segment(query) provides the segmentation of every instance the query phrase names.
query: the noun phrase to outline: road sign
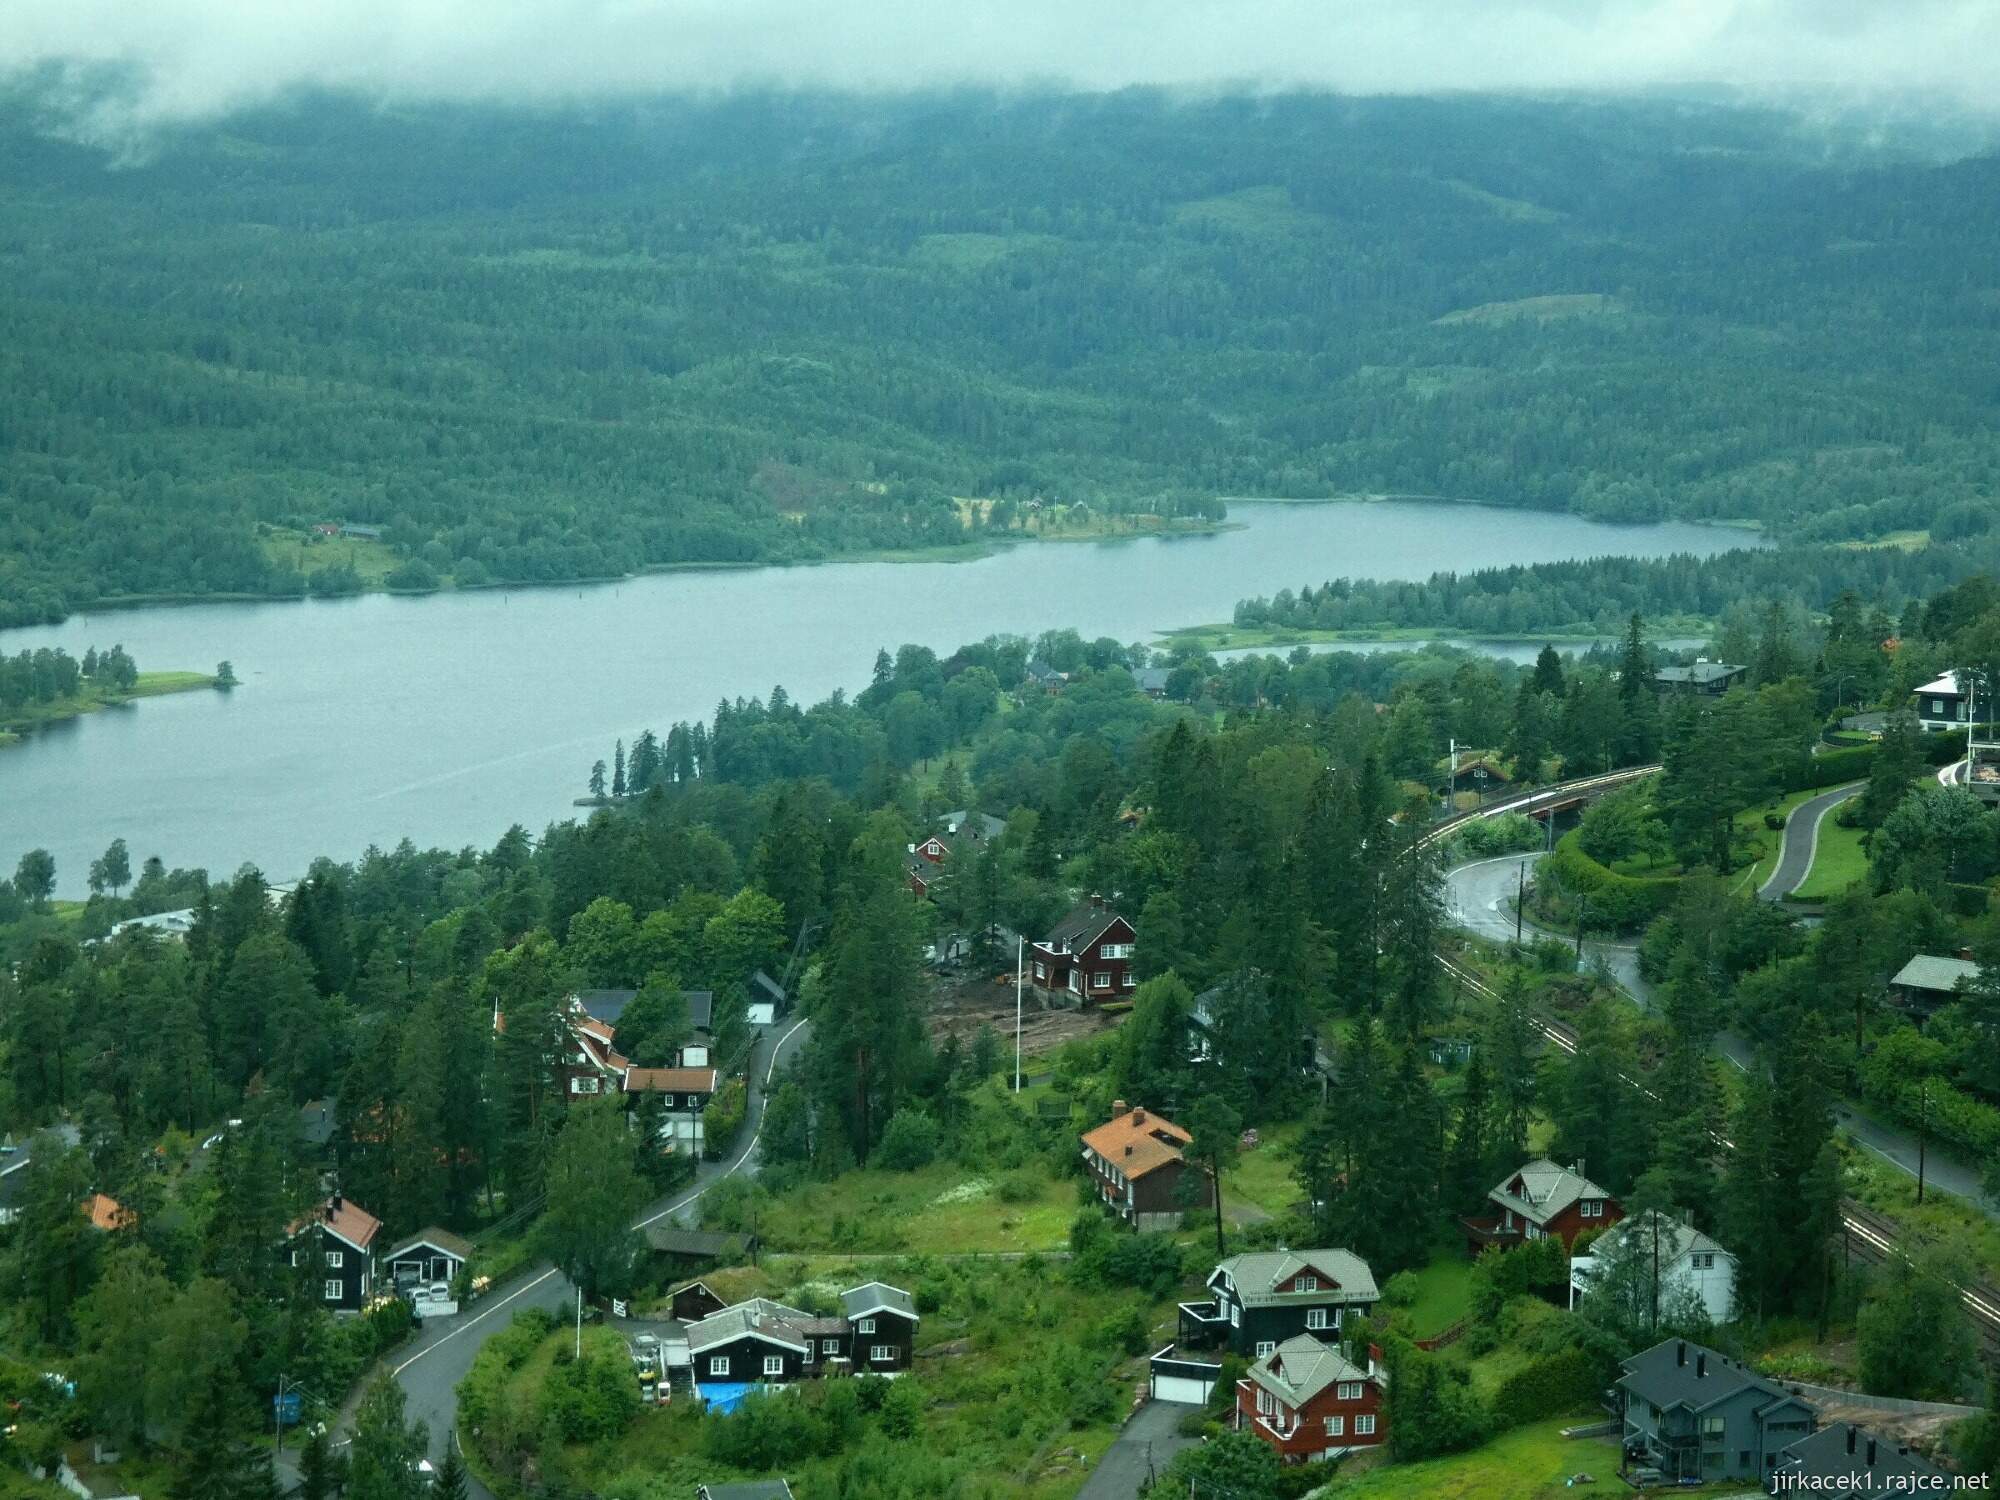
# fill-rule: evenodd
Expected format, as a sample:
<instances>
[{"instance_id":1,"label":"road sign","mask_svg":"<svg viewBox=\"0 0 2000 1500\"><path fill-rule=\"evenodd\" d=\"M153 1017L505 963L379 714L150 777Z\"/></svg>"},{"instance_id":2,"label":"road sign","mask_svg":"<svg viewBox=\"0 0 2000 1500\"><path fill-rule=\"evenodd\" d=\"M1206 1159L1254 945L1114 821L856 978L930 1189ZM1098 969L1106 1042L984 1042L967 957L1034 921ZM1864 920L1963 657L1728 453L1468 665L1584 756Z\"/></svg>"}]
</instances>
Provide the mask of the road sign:
<instances>
[{"instance_id":1,"label":"road sign","mask_svg":"<svg viewBox=\"0 0 2000 1500\"><path fill-rule=\"evenodd\" d=\"M295 1425L299 1422L301 1414L301 1400L299 1391L292 1390L274 1396L273 1401L277 1421L284 1425Z\"/></svg>"}]
</instances>

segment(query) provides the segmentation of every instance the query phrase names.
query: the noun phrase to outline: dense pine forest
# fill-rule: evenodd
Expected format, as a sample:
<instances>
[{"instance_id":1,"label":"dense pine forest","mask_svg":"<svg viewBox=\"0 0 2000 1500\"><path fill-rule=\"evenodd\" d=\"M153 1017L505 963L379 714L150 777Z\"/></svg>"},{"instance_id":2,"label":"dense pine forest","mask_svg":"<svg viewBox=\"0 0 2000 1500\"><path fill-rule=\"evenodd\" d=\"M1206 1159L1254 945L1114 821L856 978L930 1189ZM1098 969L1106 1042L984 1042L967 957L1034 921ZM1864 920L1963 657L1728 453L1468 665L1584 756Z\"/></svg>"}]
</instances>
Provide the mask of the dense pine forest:
<instances>
[{"instance_id":1,"label":"dense pine forest","mask_svg":"<svg viewBox=\"0 0 2000 1500\"><path fill-rule=\"evenodd\" d=\"M1035 505L1212 516L1219 496L1429 492L1620 519L1727 517L1826 542L1933 528L1941 539L1983 534L1992 519L1997 440L1996 161L1904 157L1775 113L1642 103L1351 100L1319 95L1187 103L1138 92L1104 97L747 98L535 112L456 107L377 109L329 96L163 134L118 157L64 140L32 93L0 105L8 183L0 236L0 624L52 619L99 598L574 579L660 565L780 561L965 540L964 496L1001 501L978 525L1006 527ZM335 561L309 547L313 526L345 522L381 531Z\"/></svg>"}]
</instances>

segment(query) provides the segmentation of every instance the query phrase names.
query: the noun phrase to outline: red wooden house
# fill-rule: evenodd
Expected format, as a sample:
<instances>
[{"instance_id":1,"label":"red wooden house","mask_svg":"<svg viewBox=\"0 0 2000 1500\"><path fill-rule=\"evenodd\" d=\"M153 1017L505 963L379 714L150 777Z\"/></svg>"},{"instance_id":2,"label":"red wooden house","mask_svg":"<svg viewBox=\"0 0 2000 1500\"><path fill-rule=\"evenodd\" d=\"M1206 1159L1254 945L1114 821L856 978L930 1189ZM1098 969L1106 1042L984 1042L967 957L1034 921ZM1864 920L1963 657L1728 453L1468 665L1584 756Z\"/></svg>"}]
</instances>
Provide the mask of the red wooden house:
<instances>
[{"instance_id":1,"label":"red wooden house","mask_svg":"<svg viewBox=\"0 0 2000 1500\"><path fill-rule=\"evenodd\" d=\"M1386 1383L1372 1345L1366 1367L1357 1366L1334 1347L1306 1334L1285 1340L1250 1366L1247 1376L1237 1382L1236 1426L1271 1446L1285 1463L1327 1459L1384 1442L1388 1433L1382 1409Z\"/></svg>"},{"instance_id":2,"label":"red wooden house","mask_svg":"<svg viewBox=\"0 0 2000 1500\"><path fill-rule=\"evenodd\" d=\"M1205 1169L1186 1161L1183 1153L1191 1134L1171 1121L1118 1100L1113 1119L1080 1137L1084 1162L1103 1205L1142 1232L1178 1229L1185 1209L1211 1207L1213 1187ZM1199 1173L1200 1181L1184 1202L1181 1185L1184 1173Z\"/></svg>"},{"instance_id":3,"label":"red wooden house","mask_svg":"<svg viewBox=\"0 0 2000 1500\"><path fill-rule=\"evenodd\" d=\"M1093 895L1058 922L1045 937L1033 943L1029 956L1031 980L1038 989L1066 993L1082 1003L1129 998L1135 985L1130 966L1137 933L1131 924L1100 896Z\"/></svg>"},{"instance_id":4,"label":"red wooden house","mask_svg":"<svg viewBox=\"0 0 2000 1500\"><path fill-rule=\"evenodd\" d=\"M1507 1248L1532 1240L1555 1236L1571 1249L1580 1233L1606 1228L1624 1218L1623 1206L1613 1195L1584 1176L1582 1162L1565 1168L1543 1157L1529 1163L1511 1174L1488 1193L1489 1212L1483 1217L1462 1219L1470 1251L1476 1255L1489 1246Z\"/></svg>"}]
</instances>

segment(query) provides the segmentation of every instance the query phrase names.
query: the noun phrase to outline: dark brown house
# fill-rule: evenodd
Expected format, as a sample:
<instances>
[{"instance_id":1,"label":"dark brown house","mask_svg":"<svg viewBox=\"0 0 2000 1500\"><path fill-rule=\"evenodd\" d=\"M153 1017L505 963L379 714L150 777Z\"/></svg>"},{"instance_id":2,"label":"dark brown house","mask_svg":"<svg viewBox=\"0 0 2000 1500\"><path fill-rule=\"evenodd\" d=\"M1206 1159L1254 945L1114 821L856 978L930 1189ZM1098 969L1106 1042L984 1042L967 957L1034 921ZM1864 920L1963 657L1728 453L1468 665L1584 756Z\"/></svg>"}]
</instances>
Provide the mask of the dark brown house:
<instances>
[{"instance_id":1,"label":"dark brown house","mask_svg":"<svg viewBox=\"0 0 2000 1500\"><path fill-rule=\"evenodd\" d=\"M1084 1163L1104 1207L1143 1232L1179 1228L1185 1210L1213 1205L1213 1189L1205 1170L1184 1160L1183 1150L1191 1137L1185 1129L1141 1107L1128 1108L1123 1100L1116 1102L1114 1119L1081 1136ZM1200 1181L1192 1200L1183 1201L1182 1179L1189 1172L1199 1173Z\"/></svg>"},{"instance_id":2,"label":"dark brown house","mask_svg":"<svg viewBox=\"0 0 2000 1500\"><path fill-rule=\"evenodd\" d=\"M1129 998L1135 985L1130 966L1137 933L1131 924L1100 896L1094 895L1074 908L1043 937L1032 945L1029 956L1031 980L1038 989L1065 994L1084 1004Z\"/></svg>"}]
</instances>

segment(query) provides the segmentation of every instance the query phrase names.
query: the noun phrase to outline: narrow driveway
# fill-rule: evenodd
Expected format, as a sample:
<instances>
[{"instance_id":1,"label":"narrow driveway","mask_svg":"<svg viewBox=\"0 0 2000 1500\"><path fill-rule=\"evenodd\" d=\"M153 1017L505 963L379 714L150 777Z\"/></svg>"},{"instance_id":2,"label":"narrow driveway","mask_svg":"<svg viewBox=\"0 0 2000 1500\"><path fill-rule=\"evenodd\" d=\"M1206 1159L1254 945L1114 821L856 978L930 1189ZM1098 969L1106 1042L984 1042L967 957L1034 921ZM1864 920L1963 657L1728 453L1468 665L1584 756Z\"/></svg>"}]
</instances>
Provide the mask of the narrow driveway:
<instances>
[{"instance_id":1,"label":"narrow driveway","mask_svg":"<svg viewBox=\"0 0 2000 1500\"><path fill-rule=\"evenodd\" d=\"M1201 1440L1181 1436L1176 1429L1181 1416L1197 1408L1183 1404L1149 1401L1132 1416L1078 1493L1077 1500L1136 1500L1142 1485L1164 1467L1175 1454Z\"/></svg>"},{"instance_id":2,"label":"narrow driveway","mask_svg":"<svg viewBox=\"0 0 2000 1500\"><path fill-rule=\"evenodd\" d=\"M1515 935L1514 899L1523 871L1532 880L1532 865L1543 856L1539 852L1475 861L1447 872L1447 912L1453 924L1495 942L1510 943ZM1918 1164L1918 1144L1914 1133L1871 1115L1847 1101L1838 1102L1834 1112L1837 1126L1862 1148L1915 1177ZM1945 1154L1933 1141L1924 1156L1926 1185L1970 1202L1992 1217L2000 1220L2000 1202L1983 1193L1978 1170ZM1639 972L1636 945L1585 938L1585 958L1602 966L1643 1011L1652 1009L1653 987ZM1808 824L1796 815L1823 801L1818 817L1859 789L1848 786L1800 805L1788 825L1781 867L1790 858L1793 842L1809 843ZM1715 1037L1713 1050L1739 1069L1748 1070L1756 1054L1747 1039L1726 1030ZM1545 936L1567 941L1574 940L1524 921L1523 937ZM1798 879L1812 863L1808 853Z\"/></svg>"},{"instance_id":3,"label":"narrow driveway","mask_svg":"<svg viewBox=\"0 0 2000 1500\"><path fill-rule=\"evenodd\" d=\"M1757 891L1759 899L1773 902L1781 900L1804 884L1814 861L1822 822L1839 805L1859 793L1863 784L1857 782L1825 792L1795 806L1787 818L1782 837L1780 855L1771 873Z\"/></svg>"},{"instance_id":4,"label":"narrow driveway","mask_svg":"<svg viewBox=\"0 0 2000 1500\"><path fill-rule=\"evenodd\" d=\"M456 1436L456 1390L486 1340L507 1326L517 1312L534 1307L552 1311L574 1308L576 1290L565 1275L545 1262L528 1270L516 1285L492 1295L461 1314L429 1324L415 1344L402 1353L392 1372L405 1391L408 1418L428 1426L434 1461ZM743 1145L728 1162L701 1162L694 1183L646 1208L633 1225L640 1230L673 1216L691 1223L699 1200L713 1185L741 1171L754 1173L768 1084L779 1065L795 1056L809 1035L809 1023L798 1019L777 1034L761 1032L751 1059ZM469 1491L475 1500L493 1500L489 1491L469 1474Z\"/></svg>"}]
</instances>

